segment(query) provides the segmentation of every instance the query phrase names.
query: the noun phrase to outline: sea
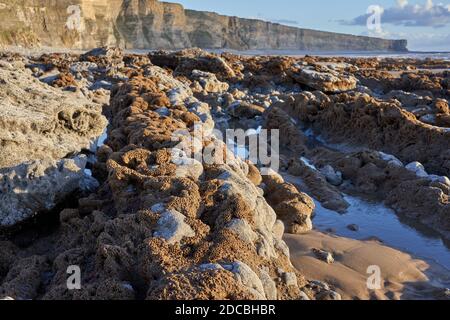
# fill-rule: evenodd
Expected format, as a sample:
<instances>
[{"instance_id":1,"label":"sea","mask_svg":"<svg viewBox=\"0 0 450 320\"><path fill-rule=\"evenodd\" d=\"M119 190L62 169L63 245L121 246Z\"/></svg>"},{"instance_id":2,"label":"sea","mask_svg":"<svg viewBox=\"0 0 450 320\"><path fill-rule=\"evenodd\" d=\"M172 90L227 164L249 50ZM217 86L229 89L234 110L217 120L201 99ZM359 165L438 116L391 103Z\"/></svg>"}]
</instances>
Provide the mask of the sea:
<instances>
[{"instance_id":1,"label":"sea","mask_svg":"<svg viewBox=\"0 0 450 320\"><path fill-rule=\"evenodd\" d=\"M335 57L350 57L371 58L375 57L384 58L403 58L426 59L437 59L450 61L450 52L436 52L432 51L428 52L422 51L392 52L378 51L380 52L352 51L347 52L343 51L310 51L288 50L249 50L245 51L231 50L209 50L208 51L216 53L222 53L226 52L243 55L252 55L287 56L302 57L308 55L312 56Z\"/></svg>"}]
</instances>

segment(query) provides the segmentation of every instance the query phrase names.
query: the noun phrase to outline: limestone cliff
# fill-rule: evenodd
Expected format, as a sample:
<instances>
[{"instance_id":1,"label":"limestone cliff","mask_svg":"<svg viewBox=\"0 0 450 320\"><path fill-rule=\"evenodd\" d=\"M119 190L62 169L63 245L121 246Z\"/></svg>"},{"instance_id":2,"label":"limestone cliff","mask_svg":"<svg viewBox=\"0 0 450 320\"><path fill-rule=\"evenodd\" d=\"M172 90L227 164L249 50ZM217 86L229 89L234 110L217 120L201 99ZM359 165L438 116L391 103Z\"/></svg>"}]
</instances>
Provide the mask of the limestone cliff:
<instances>
[{"instance_id":1,"label":"limestone cliff","mask_svg":"<svg viewBox=\"0 0 450 320\"><path fill-rule=\"evenodd\" d=\"M258 20L225 16L214 13L186 10L178 4L160 2L156 0L7 0L0 0L0 44L6 45L45 46L83 49L107 45L121 46L130 49L176 49L188 47L216 48L226 48L242 50L259 49L350 51L406 51L407 42L403 40L388 40L295 28Z\"/></svg>"}]
</instances>

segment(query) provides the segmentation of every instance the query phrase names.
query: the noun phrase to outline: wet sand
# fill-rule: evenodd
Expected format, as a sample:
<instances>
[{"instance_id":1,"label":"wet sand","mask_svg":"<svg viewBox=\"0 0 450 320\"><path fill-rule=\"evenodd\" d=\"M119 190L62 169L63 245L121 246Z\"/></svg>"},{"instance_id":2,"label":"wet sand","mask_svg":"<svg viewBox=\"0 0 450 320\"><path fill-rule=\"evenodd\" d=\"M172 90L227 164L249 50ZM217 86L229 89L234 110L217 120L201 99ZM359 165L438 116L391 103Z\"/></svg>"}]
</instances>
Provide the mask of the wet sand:
<instances>
[{"instance_id":1,"label":"wet sand","mask_svg":"<svg viewBox=\"0 0 450 320\"><path fill-rule=\"evenodd\" d=\"M383 245L376 240L366 241L355 240L329 235L316 231L312 231L303 235L285 235L284 239L287 243L291 252L291 260L295 267L308 278L329 283L345 300L362 299L392 300L429 299L445 299L445 289L448 285L450 278L447 271L440 267L421 260L414 259L410 255ZM369 290L367 284L368 279L372 274L367 273L369 266L379 266L381 273L381 288L377 290ZM332 253L336 262L329 264L320 260L313 254L312 249L320 249Z\"/></svg>"}]
</instances>

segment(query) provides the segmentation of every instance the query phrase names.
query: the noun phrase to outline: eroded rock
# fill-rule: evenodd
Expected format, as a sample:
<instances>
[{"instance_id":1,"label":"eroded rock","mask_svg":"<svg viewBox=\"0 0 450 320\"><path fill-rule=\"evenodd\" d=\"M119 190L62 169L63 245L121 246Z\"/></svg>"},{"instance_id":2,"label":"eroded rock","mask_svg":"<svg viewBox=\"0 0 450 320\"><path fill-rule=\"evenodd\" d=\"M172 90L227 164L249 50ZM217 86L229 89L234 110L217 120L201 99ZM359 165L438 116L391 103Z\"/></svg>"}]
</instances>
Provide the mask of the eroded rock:
<instances>
[{"instance_id":1,"label":"eroded rock","mask_svg":"<svg viewBox=\"0 0 450 320\"><path fill-rule=\"evenodd\" d=\"M40 160L21 164L15 167L0 169L0 227L11 227L32 217L39 213L44 213L52 209L58 204L77 191L92 191L98 186L98 182L94 179L86 174L85 171L87 160L85 156L81 156L70 159L64 159L59 161L49 160Z\"/></svg>"},{"instance_id":2,"label":"eroded rock","mask_svg":"<svg viewBox=\"0 0 450 320\"><path fill-rule=\"evenodd\" d=\"M312 88L325 92L336 93L343 92L355 89L357 85L357 79L353 76L338 72L330 69L324 66L316 66L315 68L311 67L309 68L301 67L291 72L291 76L300 83Z\"/></svg>"},{"instance_id":3,"label":"eroded rock","mask_svg":"<svg viewBox=\"0 0 450 320\"><path fill-rule=\"evenodd\" d=\"M318 249L313 249L312 251L317 258L327 263L327 264L331 264L334 263L334 258L332 254L333 253L328 252Z\"/></svg>"},{"instance_id":4,"label":"eroded rock","mask_svg":"<svg viewBox=\"0 0 450 320\"><path fill-rule=\"evenodd\" d=\"M0 141L2 145L0 152L0 168L14 166L27 161L50 159L58 160L70 154L79 152L83 149L89 149L94 139L100 136L106 126L106 120L101 114L101 106L93 103L82 97L75 94L64 93L59 90L50 87L33 78L28 69L18 69L3 60L0 64L0 76L4 82L0 89Z\"/></svg>"},{"instance_id":5,"label":"eroded rock","mask_svg":"<svg viewBox=\"0 0 450 320\"><path fill-rule=\"evenodd\" d=\"M263 176L263 182L265 186L265 190L266 198L269 203L274 209L277 214L277 217L284 223L287 233L298 234L305 233L312 230L313 224L312 226L311 216L315 208L315 204L311 198L305 194L298 191L294 185L284 182L282 177L274 175Z\"/></svg>"}]
</instances>

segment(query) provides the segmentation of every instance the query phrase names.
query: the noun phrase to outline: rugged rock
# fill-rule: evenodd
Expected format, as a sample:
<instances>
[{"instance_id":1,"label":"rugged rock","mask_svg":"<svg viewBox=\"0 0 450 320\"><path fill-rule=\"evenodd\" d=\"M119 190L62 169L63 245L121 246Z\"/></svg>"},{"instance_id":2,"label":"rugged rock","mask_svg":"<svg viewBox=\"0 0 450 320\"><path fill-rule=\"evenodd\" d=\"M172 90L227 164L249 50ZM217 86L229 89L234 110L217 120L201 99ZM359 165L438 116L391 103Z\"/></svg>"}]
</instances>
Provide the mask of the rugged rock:
<instances>
[{"instance_id":1,"label":"rugged rock","mask_svg":"<svg viewBox=\"0 0 450 320\"><path fill-rule=\"evenodd\" d=\"M345 212L349 205L344 199L340 191L328 182L326 176L320 172L317 168L308 163L305 158L290 158L286 164L286 169L290 175L302 178L303 183L301 187L315 198L320 201L325 208L341 212ZM289 150L302 155L308 151L307 142L307 138L299 129L294 119L281 109L277 105L287 105L284 103L276 103L266 111L264 126L267 129L278 129L280 136L280 143L284 148L288 148Z\"/></svg>"},{"instance_id":2,"label":"rugged rock","mask_svg":"<svg viewBox=\"0 0 450 320\"><path fill-rule=\"evenodd\" d=\"M24 300L33 299L36 295L39 289L42 274L48 267L48 263L46 257L42 256L33 256L26 258L17 260L11 267L3 282L0 286L0 295L3 296L14 297L15 300Z\"/></svg>"},{"instance_id":3,"label":"rugged rock","mask_svg":"<svg viewBox=\"0 0 450 320\"><path fill-rule=\"evenodd\" d=\"M420 105L427 105L431 103L432 99L428 97L426 97L420 96L414 93L407 92L399 90L394 90L385 95L386 100L387 99L396 99L401 102L403 106L410 107L416 107Z\"/></svg>"},{"instance_id":4,"label":"rugged rock","mask_svg":"<svg viewBox=\"0 0 450 320\"><path fill-rule=\"evenodd\" d=\"M431 172L439 174L450 175L450 154L444 151L450 149L450 131L443 128L427 125L417 120L415 116L404 110L400 103L380 101L365 94L343 94L328 98L322 98L323 94L319 93L303 93L284 103L277 103L276 106L281 108L300 120L321 128L323 135L328 137L334 142L352 141L374 149L386 152L395 156L405 162L419 161Z\"/></svg>"},{"instance_id":5,"label":"rugged rock","mask_svg":"<svg viewBox=\"0 0 450 320\"><path fill-rule=\"evenodd\" d=\"M387 205L448 235L450 180L436 170L446 158L447 130L422 123L401 99L419 99L427 111L421 115L446 115L445 106L436 93L416 92L414 96L367 98L371 90L360 87L344 94L301 91L302 87L289 74L297 66L322 65L341 76L368 66L382 70L407 69L416 63L404 62L397 66L391 61L373 59L269 57L242 57L230 54L218 55L195 49L169 53L155 52L149 55L130 55L106 46L81 56L74 54L55 54L26 58L5 53L1 58L18 70L62 89L24 81L71 99L110 101L103 111L110 119L107 137L102 138L95 158L90 154L87 173L98 179L100 186L74 197L59 214L59 224L43 235L33 220L30 227L11 235L0 230L0 297L23 299L341 299L327 283L306 280L291 264L289 249L283 239L284 232L302 233L312 229L314 201L300 190L308 193L328 209L344 213L348 206L342 192L356 193L387 201ZM22 216L22 209L45 211L71 190L90 187L84 169L86 158L76 149L61 158L22 160L1 170L1 209L11 211L6 220ZM218 137L215 127L226 129L235 126L253 135L258 134L259 126L280 130L280 174L262 175L256 166L235 156ZM82 290L66 290L67 266L78 265L82 272ZM245 106L261 106L256 114L244 112L233 117L229 109L236 101ZM77 88L76 94L68 91L72 86L66 74L72 74ZM328 262L332 261L328 250L316 254ZM410 147L424 156L419 159L405 151ZM99 115L99 107L94 105L90 110ZM5 73L6 83L15 74ZM62 133L78 135L75 130ZM23 71L25 64L32 72Z\"/></svg>"},{"instance_id":6,"label":"rugged rock","mask_svg":"<svg viewBox=\"0 0 450 320\"><path fill-rule=\"evenodd\" d=\"M203 90L204 90L208 93L220 93L228 91L229 88L229 84L218 80L215 74L203 71L195 70L193 70L191 75L191 79L196 80Z\"/></svg>"},{"instance_id":7,"label":"rugged rock","mask_svg":"<svg viewBox=\"0 0 450 320\"><path fill-rule=\"evenodd\" d=\"M39 160L23 163L15 167L4 168L0 168L0 227L10 227L24 221L41 212L45 212L51 210L58 204L65 200L76 191L91 190L98 186L96 180L87 175L85 171L87 160L85 156L79 156L71 159L53 160Z\"/></svg>"},{"instance_id":8,"label":"rugged rock","mask_svg":"<svg viewBox=\"0 0 450 320\"><path fill-rule=\"evenodd\" d=\"M449 221L450 207L449 203L450 195L450 183L434 182L424 179L406 180L397 186L388 194L387 203L400 212L408 216L419 220L440 230L447 238L449 237L450 225Z\"/></svg>"},{"instance_id":9,"label":"rugged rock","mask_svg":"<svg viewBox=\"0 0 450 320\"><path fill-rule=\"evenodd\" d=\"M399 98L405 100L400 102L406 102L415 95L424 97L426 101L435 98L448 98L449 93L447 88L448 80L448 75L445 71L441 72L418 71L414 72L406 71L401 71L402 68L398 68L398 63L393 63L393 67L386 68L389 72L378 70L359 70L356 75L362 84L376 91L387 93L394 91L400 94ZM412 60L404 64L408 67L417 68L422 68L423 62L416 60ZM442 61L442 69L447 70L449 67L448 62ZM425 63L424 69L430 68L434 69L433 63L428 67Z\"/></svg>"},{"instance_id":10,"label":"rugged rock","mask_svg":"<svg viewBox=\"0 0 450 320\"><path fill-rule=\"evenodd\" d=\"M80 199L78 209L64 209L60 215L60 227L48 237L32 243L20 254L25 255L41 246L46 247L47 255L16 262L28 266L27 271L18 272L19 265L14 264L16 252L13 247L1 257L0 295L20 299L268 299L296 299L301 297L301 289L307 282L292 266L289 257L289 250L282 238L284 231L283 224L263 196L263 191L256 186L262 182L256 173L257 169L230 153L224 151L227 146L213 135L214 124L209 105L195 98L187 80L174 78L170 73L156 66L146 65L141 72L131 72L129 80L113 87L109 109L110 125L106 145L99 149L94 169L95 176L103 177L101 187L87 197ZM83 281L81 290L66 290L67 268L70 264L80 266ZM214 148L217 162L196 161L193 157L196 152L202 152L207 148ZM201 142L191 138L198 128L204 135ZM34 280L26 286L32 275Z\"/></svg>"},{"instance_id":11,"label":"rugged rock","mask_svg":"<svg viewBox=\"0 0 450 320\"><path fill-rule=\"evenodd\" d=\"M262 116L265 110L263 107L256 105L240 101L237 101L233 103L227 108L227 112L234 117L240 119L251 119L256 117L257 116Z\"/></svg>"},{"instance_id":12,"label":"rugged rock","mask_svg":"<svg viewBox=\"0 0 450 320\"><path fill-rule=\"evenodd\" d=\"M0 91L0 142L2 146L0 150L0 227L10 227L24 221L41 212L49 211L77 190L90 190L96 186L96 182L85 173L87 160L86 156L73 156L83 149L89 150L106 126L106 120L101 114L101 107L78 95L55 89L33 78L30 71L23 66L2 60L0 64L0 76L2 80Z\"/></svg>"},{"instance_id":13,"label":"rugged rock","mask_svg":"<svg viewBox=\"0 0 450 320\"><path fill-rule=\"evenodd\" d=\"M282 177L274 174L263 176L263 182L265 186L265 190L266 198L269 203L274 209L279 219L283 221L287 233L296 234L306 233L311 230L313 226L311 219L312 214L315 208L315 204L311 198L305 194L298 191L294 185L284 182Z\"/></svg>"},{"instance_id":14,"label":"rugged rock","mask_svg":"<svg viewBox=\"0 0 450 320\"><path fill-rule=\"evenodd\" d=\"M340 294L332 290L331 289L328 284L325 283L320 281L312 281L308 284L307 289L312 290L319 293L316 295L320 296L321 301L322 300L342 300L342 298Z\"/></svg>"},{"instance_id":15,"label":"rugged rock","mask_svg":"<svg viewBox=\"0 0 450 320\"><path fill-rule=\"evenodd\" d=\"M5 61L0 61L0 77L3 83L0 88L0 140L2 147L0 151L0 167L3 168L17 165L27 161L50 159L57 160L71 154L76 153L83 149L89 149L94 140L101 135L106 125L106 120L101 114L101 106L93 103L81 96L74 94L64 93L47 85L32 77L29 70Z\"/></svg>"},{"instance_id":16,"label":"rugged rock","mask_svg":"<svg viewBox=\"0 0 450 320\"><path fill-rule=\"evenodd\" d=\"M80 56L80 61L85 62L89 62L102 67L109 68L124 64L123 63L124 54L122 49L115 47L100 47L87 52Z\"/></svg>"},{"instance_id":17,"label":"rugged rock","mask_svg":"<svg viewBox=\"0 0 450 320\"><path fill-rule=\"evenodd\" d=\"M0 8L1 34L0 40L2 44L7 44L33 46L38 45L74 48L92 48L106 45L121 46L130 49L178 49L190 47L245 49L274 49L305 50L406 51L406 40L395 41L295 28L258 20L224 16L215 13L187 10L178 4L160 2L155 0L138 1L110 0L100 0L93 2L89 0L59 1L55 4L51 1L25 0L20 2L4 2Z\"/></svg>"},{"instance_id":18,"label":"rugged rock","mask_svg":"<svg viewBox=\"0 0 450 320\"><path fill-rule=\"evenodd\" d=\"M329 183L335 186L337 186L341 185L343 181L342 174L340 171L336 171L332 166L328 165L326 165L326 166L320 169L320 171L325 177Z\"/></svg>"},{"instance_id":19,"label":"rugged rock","mask_svg":"<svg viewBox=\"0 0 450 320\"><path fill-rule=\"evenodd\" d=\"M350 154L343 157L332 152L326 152L322 151L315 154L323 160L334 162L334 166L342 172L344 178L351 181L357 192L362 192L370 196L385 199L386 204L404 216L408 216L434 228L446 238L450 236L449 231L448 216L450 208L447 203L450 192L450 180L445 176L429 175L421 164L417 162L404 166L399 160L392 156L384 153L368 151ZM359 231L359 226L351 225L347 227L353 231Z\"/></svg>"},{"instance_id":20,"label":"rugged rock","mask_svg":"<svg viewBox=\"0 0 450 320\"><path fill-rule=\"evenodd\" d=\"M325 92L336 93L343 92L355 89L357 84L357 80L355 77L334 71L323 66L317 66L314 68L310 68L300 67L292 71L290 75L292 76L294 80L311 88Z\"/></svg>"},{"instance_id":21,"label":"rugged rock","mask_svg":"<svg viewBox=\"0 0 450 320\"><path fill-rule=\"evenodd\" d=\"M301 178L305 187L305 190L316 199L321 202L322 206L328 209L342 213L344 214L349 205L345 200L341 192L334 186L329 183L324 175L319 172L316 168L312 168L310 164L307 163L303 160L299 160L294 158L289 161L288 168L289 174Z\"/></svg>"},{"instance_id":22,"label":"rugged rock","mask_svg":"<svg viewBox=\"0 0 450 320\"><path fill-rule=\"evenodd\" d=\"M276 107L271 107L267 109L264 115L264 128L268 130L274 129L279 131L280 140L280 144L285 148L287 148L294 152L300 154L304 153L307 140L307 137L297 128L295 120L280 108Z\"/></svg>"},{"instance_id":23,"label":"rugged rock","mask_svg":"<svg viewBox=\"0 0 450 320\"><path fill-rule=\"evenodd\" d=\"M187 49L176 52L156 51L149 54L152 63L158 66L172 69L175 75L191 76L194 71L194 77L197 72L197 77L202 75L199 71L211 73L220 79L225 78L232 78L236 76L234 71L222 57L202 50L193 48L194 49ZM213 77L215 76L207 75L209 77Z\"/></svg>"},{"instance_id":24,"label":"rugged rock","mask_svg":"<svg viewBox=\"0 0 450 320\"><path fill-rule=\"evenodd\" d=\"M331 264L334 263L334 258L332 254L332 253L324 251L324 250L317 249L313 249L312 251L317 258L327 263L327 264Z\"/></svg>"}]
</instances>

